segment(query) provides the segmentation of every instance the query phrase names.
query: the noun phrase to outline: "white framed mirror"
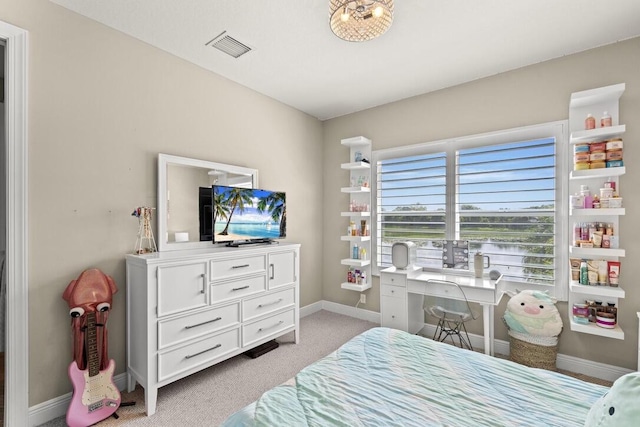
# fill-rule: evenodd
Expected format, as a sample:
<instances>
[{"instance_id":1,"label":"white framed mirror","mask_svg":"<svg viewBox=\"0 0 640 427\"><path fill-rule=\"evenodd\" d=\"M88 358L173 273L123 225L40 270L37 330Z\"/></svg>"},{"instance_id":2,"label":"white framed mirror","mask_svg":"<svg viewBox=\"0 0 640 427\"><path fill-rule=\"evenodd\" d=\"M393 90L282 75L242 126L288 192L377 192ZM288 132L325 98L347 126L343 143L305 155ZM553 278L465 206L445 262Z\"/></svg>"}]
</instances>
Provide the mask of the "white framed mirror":
<instances>
[{"instance_id":1,"label":"white framed mirror","mask_svg":"<svg viewBox=\"0 0 640 427\"><path fill-rule=\"evenodd\" d=\"M158 206L157 210L158 226L157 242L159 251L182 250L186 249L209 248L213 246L211 238L207 238L207 225L203 221L211 212L211 206L207 204L200 193L205 193L214 184L248 188L258 188L258 171L255 169L159 153L158 158Z\"/></svg>"}]
</instances>

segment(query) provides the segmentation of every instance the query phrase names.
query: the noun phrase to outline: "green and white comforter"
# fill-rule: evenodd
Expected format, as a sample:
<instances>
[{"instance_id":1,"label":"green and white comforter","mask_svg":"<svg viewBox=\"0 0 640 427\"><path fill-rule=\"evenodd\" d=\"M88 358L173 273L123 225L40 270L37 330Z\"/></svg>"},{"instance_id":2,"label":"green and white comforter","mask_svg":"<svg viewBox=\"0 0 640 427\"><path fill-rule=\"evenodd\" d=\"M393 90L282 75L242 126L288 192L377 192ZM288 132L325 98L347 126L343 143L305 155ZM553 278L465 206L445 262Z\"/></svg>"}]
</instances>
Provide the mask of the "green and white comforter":
<instances>
[{"instance_id":1,"label":"green and white comforter","mask_svg":"<svg viewBox=\"0 0 640 427\"><path fill-rule=\"evenodd\" d=\"M557 373L526 367L512 362L465 350L388 328L374 328L352 339L333 353L305 368L296 377L296 385L277 387L265 393L258 401L230 417L222 426L421 426L528 426L582 426L590 406L609 389Z\"/></svg>"}]
</instances>

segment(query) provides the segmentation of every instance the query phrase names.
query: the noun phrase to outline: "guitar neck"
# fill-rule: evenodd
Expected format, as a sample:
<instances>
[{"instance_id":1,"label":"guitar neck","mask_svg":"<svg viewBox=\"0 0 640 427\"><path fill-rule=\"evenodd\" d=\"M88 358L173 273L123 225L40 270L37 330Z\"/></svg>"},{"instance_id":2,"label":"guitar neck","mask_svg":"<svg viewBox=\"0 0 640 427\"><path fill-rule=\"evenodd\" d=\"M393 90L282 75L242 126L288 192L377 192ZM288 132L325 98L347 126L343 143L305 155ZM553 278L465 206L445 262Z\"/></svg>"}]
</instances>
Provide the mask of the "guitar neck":
<instances>
[{"instance_id":1,"label":"guitar neck","mask_svg":"<svg viewBox=\"0 0 640 427\"><path fill-rule=\"evenodd\" d=\"M98 352L97 343L96 320L96 312L89 312L87 315L86 346L87 350L87 361L89 376L92 377L98 375L100 372L100 362Z\"/></svg>"}]
</instances>

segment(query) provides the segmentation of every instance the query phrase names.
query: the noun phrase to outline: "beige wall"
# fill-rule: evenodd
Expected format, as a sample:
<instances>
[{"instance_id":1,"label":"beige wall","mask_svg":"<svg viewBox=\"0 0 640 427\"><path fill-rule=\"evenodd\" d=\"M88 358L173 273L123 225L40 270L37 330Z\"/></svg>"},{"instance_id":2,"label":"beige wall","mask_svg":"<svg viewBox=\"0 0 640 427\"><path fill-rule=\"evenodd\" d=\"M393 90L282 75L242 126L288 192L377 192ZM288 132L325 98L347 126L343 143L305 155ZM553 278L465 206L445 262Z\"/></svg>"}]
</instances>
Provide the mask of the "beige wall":
<instances>
[{"instance_id":1,"label":"beige wall","mask_svg":"<svg viewBox=\"0 0 640 427\"><path fill-rule=\"evenodd\" d=\"M374 150L547 122L567 119L570 95L574 92L624 82L627 88L620 101L620 122L626 124L624 155L628 173L621 178L621 192L629 215L621 218L621 246L626 248L626 258L622 260L626 298L620 302L620 323L626 333L624 341L571 332L566 326L560 338L559 351L564 354L631 369L636 369L638 326L636 313L640 308L640 286L636 286L635 278L640 277L640 264L633 261L640 255L640 229L635 223L640 207L640 189L636 184L640 177L640 169L637 165L640 149L640 37L631 40L542 63L451 88L330 120L324 123L324 155L325 171L324 194L324 254L325 270L323 299L354 306L359 296L356 292L341 290L338 284L343 281L344 269L330 267L340 265L340 259L348 256L348 249L338 238L347 225L346 219L340 219L340 213L348 203L348 195L341 194L339 190L348 179L347 172L341 170L340 165L348 155L348 150L340 145L340 139L360 135L372 138ZM376 276L363 309L379 311L379 281ZM506 331L500 319L507 298L496 310L496 332L499 339L507 339ZM559 307L567 326L567 306L563 302ZM478 320L473 330L480 333L482 320Z\"/></svg>"},{"instance_id":2,"label":"beige wall","mask_svg":"<svg viewBox=\"0 0 640 427\"><path fill-rule=\"evenodd\" d=\"M322 123L316 119L141 42L44 0L3 0L0 19L29 31L29 261L29 402L32 406L72 391L66 372L71 359L71 332L67 304L60 298L67 284L87 268L97 267L114 277L118 287L109 324L109 354L116 362L116 375L125 371L125 254L134 250L138 221L130 215L135 206L156 206L157 154L161 152L260 169L260 186L287 192L288 212L287 241L301 242L301 305L307 305L321 299L322 193L316 190L322 187Z\"/></svg>"}]
</instances>

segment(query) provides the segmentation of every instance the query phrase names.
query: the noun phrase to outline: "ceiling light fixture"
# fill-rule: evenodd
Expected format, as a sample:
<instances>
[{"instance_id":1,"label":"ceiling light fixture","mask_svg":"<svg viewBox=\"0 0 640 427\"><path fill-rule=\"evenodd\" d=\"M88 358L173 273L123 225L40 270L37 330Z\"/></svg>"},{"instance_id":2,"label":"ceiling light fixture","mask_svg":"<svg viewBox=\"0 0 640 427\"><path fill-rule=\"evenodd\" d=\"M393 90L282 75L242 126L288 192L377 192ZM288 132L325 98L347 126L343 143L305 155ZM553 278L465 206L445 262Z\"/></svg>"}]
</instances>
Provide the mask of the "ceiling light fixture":
<instances>
[{"instance_id":1,"label":"ceiling light fixture","mask_svg":"<svg viewBox=\"0 0 640 427\"><path fill-rule=\"evenodd\" d=\"M349 1L339 0L330 0L330 27L334 34L343 40L357 42L367 41L382 35L389 29L393 21L394 0L353 0Z\"/></svg>"}]
</instances>

